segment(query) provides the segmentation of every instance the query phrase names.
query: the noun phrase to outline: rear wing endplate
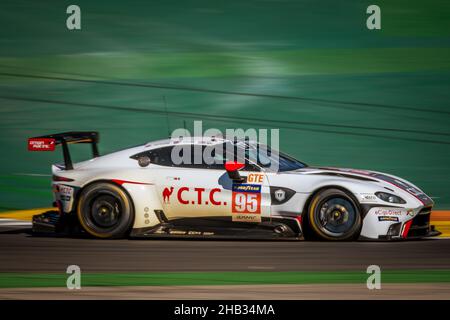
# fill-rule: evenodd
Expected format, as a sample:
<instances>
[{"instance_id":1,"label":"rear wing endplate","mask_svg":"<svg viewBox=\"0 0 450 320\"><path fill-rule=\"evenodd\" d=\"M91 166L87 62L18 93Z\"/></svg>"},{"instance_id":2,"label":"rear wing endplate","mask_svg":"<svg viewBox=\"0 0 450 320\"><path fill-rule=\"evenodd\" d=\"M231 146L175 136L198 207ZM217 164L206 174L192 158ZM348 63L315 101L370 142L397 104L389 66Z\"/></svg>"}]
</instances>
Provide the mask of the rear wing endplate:
<instances>
[{"instance_id":1,"label":"rear wing endplate","mask_svg":"<svg viewBox=\"0 0 450 320\"><path fill-rule=\"evenodd\" d=\"M53 151L57 145L61 145L63 151L65 170L73 170L73 164L71 160L68 144L85 143L90 143L92 147L93 158L100 156L99 155L97 144L99 141L99 136L98 132L67 132L63 133L60 133L36 137L30 138L28 140L28 151Z\"/></svg>"}]
</instances>

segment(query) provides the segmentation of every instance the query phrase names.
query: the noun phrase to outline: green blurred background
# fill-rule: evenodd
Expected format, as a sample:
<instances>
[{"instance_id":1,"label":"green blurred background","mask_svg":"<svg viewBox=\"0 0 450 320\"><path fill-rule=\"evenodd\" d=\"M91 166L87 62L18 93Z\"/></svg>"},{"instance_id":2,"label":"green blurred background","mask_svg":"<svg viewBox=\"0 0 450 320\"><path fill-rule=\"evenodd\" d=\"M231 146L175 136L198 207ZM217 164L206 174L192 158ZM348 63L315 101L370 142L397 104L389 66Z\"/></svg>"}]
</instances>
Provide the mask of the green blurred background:
<instances>
[{"instance_id":1,"label":"green blurred background","mask_svg":"<svg viewBox=\"0 0 450 320\"><path fill-rule=\"evenodd\" d=\"M437 208L450 209L450 102L450 4L448 0L410 1L294 1L248 0L210 1L3 1L0 12L0 211L47 206L51 203L50 164L61 160L61 153L28 153L26 146L27 137L70 130L98 130L101 135L100 151L104 153L138 143L167 137L168 128L191 127L194 120L203 120L203 128L280 128L281 149L310 164L373 169L401 176L420 186L435 199ZM70 31L66 29L66 7L71 4L80 5L82 14L82 30ZM382 31L366 29L366 8L371 4L380 5L382 15ZM74 159L88 158L89 149L74 145Z\"/></svg>"}]
</instances>

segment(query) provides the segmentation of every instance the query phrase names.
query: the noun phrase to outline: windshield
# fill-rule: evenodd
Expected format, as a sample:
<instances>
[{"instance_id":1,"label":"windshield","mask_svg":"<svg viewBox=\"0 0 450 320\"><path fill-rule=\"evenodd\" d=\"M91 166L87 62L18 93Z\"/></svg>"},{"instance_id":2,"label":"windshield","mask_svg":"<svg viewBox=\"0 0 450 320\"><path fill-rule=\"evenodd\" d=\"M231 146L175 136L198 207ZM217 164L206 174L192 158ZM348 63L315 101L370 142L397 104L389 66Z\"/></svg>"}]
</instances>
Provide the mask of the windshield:
<instances>
[{"instance_id":1,"label":"windshield","mask_svg":"<svg viewBox=\"0 0 450 320\"><path fill-rule=\"evenodd\" d=\"M258 165L264 168L269 168L273 169L278 172L289 171L300 169L306 167L307 165L285 154L275 150L271 150L271 148L264 145L258 144L255 146L247 146L245 150L246 158L252 161L256 161Z\"/></svg>"},{"instance_id":2,"label":"windshield","mask_svg":"<svg viewBox=\"0 0 450 320\"><path fill-rule=\"evenodd\" d=\"M227 158L233 158L241 162L244 155L246 162L256 163L259 166L266 169L277 172L290 171L305 168L307 165L285 154L275 150L273 150L268 146L261 144L246 142L239 142L235 144L227 143L224 149L229 150L234 150L233 156Z\"/></svg>"}]
</instances>

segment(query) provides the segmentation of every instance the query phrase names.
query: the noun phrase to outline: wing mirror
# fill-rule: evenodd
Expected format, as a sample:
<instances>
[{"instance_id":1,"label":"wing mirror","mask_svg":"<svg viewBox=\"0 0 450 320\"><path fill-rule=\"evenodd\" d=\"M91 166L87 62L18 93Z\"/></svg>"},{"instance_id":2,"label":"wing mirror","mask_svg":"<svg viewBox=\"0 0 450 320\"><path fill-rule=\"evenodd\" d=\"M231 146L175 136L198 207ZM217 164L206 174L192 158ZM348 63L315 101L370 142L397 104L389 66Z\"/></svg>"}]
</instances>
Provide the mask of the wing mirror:
<instances>
[{"instance_id":1,"label":"wing mirror","mask_svg":"<svg viewBox=\"0 0 450 320\"><path fill-rule=\"evenodd\" d=\"M151 162L150 158L147 156L142 156L138 158L138 163L140 167L147 167Z\"/></svg>"},{"instance_id":2,"label":"wing mirror","mask_svg":"<svg viewBox=\"0 0 450 320\"><path fill-rule=\"evenodd\" d=\"M239 162L233 161L227 161L224 166L231 180L240 182L244 181L244 177L240 176L238 170L244 168L245 164Z\"/></svg>"}]
</instances>

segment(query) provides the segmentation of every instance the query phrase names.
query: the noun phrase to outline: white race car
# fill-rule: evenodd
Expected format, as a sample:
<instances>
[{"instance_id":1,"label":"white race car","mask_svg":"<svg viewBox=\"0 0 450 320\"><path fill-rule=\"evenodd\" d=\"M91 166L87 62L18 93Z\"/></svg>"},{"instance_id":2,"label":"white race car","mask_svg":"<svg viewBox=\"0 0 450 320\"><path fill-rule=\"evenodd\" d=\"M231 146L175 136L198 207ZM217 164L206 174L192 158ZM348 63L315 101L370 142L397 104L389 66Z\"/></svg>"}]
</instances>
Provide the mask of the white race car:
<instances>
[{"instance_id":1,"label":"white race car","mask_svg":"<svg viewBox=\"0 0 450 320\"><path fill-rule=\"evenodd\" d=\"M416 186L400 178L382 173L362 170L312 167L263 145L246 140L229 140L215 137L181 138L156 141L101 156L97 150L98 132L70 132L28 139L28 148L33 151L54 150L56 145L62 145L65 163L52 165L53 177L54 206L59 209L33 217L33 230L37 232L50 230L63 231L77 229L99 238L144 237L203 237L278 238L337 240L372 239L400 239L431 236L439 234L429 223L433 201ZM86 162L72 163L68 147L72 143L91 143L94 157ZM209 155L179 163L173 160L174 148L193 151L191 156L185 150L182 156L192 157L196 150ZM244 154L238 162L234 154ZM276 162L276 168L267 164Z\"/></svg>"}]
</instances>

